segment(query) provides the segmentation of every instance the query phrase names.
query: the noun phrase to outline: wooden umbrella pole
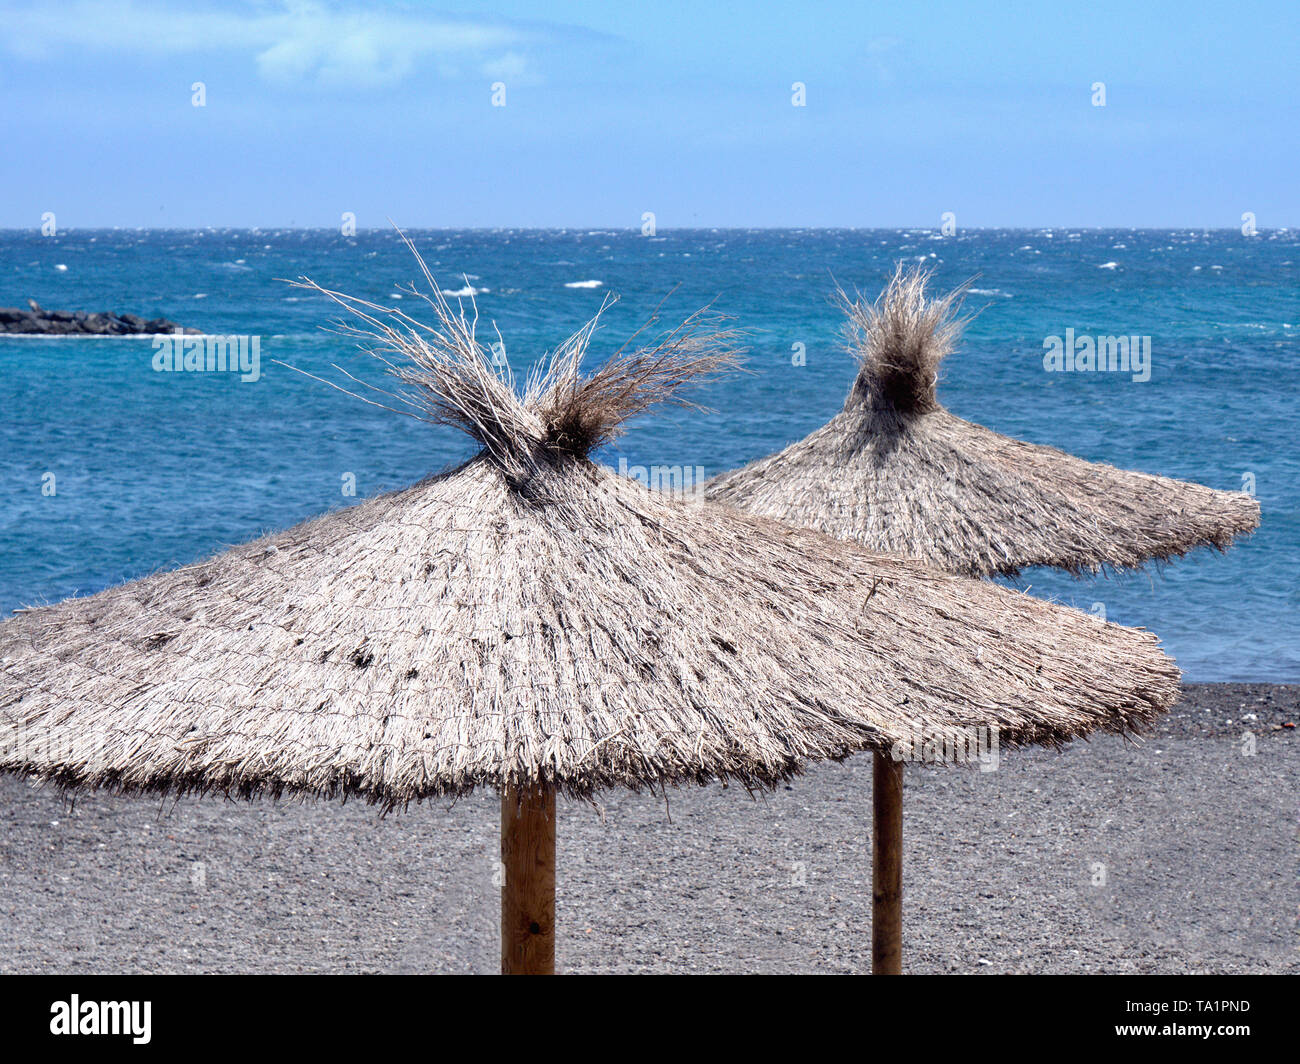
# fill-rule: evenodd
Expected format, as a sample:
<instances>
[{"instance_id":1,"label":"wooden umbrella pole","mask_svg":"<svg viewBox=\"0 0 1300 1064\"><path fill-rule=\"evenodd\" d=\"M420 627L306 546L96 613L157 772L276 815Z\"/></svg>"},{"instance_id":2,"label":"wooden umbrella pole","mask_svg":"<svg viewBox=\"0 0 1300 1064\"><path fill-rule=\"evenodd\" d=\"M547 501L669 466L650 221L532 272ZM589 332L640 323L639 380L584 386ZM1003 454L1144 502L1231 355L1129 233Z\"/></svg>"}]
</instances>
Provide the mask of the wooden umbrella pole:
<instances>
[{"instance_id":1,"label":"wooden umbrella pole","mask_svg":"<svg viewBox=\"0 0 1300 1064\"><path fill-rule=\"evenodd\" d=\"M501 805L501 858L503 869L501 917L502 948L501 974L554 975L555 857L555 790L548 787L503 790Z\"/></svg>"},{"instance_id":2,"label":"wooden umbrella pole","mask_svg":"<svg viewBox=\"0 0 1300 1064\"><path fill-rule=\"evenodd\" d=\"M901 974L902 904L902 820L903 762L893 760L891 754L876 752L874 756L873 795L873 877L872 974Z\"/></svg>"}]
</instances>

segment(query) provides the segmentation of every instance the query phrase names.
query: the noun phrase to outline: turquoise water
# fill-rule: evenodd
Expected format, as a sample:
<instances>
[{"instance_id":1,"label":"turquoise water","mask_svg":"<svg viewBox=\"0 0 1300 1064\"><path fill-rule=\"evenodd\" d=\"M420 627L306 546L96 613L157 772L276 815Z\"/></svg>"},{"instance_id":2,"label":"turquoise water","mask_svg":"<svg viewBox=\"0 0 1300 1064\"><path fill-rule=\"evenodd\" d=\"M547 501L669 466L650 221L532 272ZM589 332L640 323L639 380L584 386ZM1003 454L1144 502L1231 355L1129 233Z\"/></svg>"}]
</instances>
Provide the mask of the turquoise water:
<instances>
[{"instance_id":1,"label":"turquoise water","mask_svg":"<svg viewBox=\"0 0 1300 1064\"><path fill-rule=\"evenodd\" d=\"M476 286L481 317L497 322L516 373L582 323L611 291L620 295L592 356L610 351L676 285L666 313L683 315L710 300L749 331L749 370L702 393L713 413L681 411L641 420L600 458L612 464L702 466L709 475L779 448L821 424L839 409L854 369L837 338L841 318L827 300L836 282L874 294L897 259L926 259L944 286L975 278L967 307L980 310L959 353L946 362L940 395L953 412L1017 437L1061 447L1087 458L1238 490L1251 478L1263 509L1262 530L1224 556L1205 549L1159 570L1079 580L1039 569L1024 574L1019 587L1158 632L1191 680L1300 680L1300 646L1293 618L1300 601L1300 472L1294 411L1300 384L1300 233L1215 231L981 231L945 238L929 231L694 231L647 236L613 231L412 232L444 289ZM275 358L326 376L332 361L360 374L370 369L345 340L319 329L333 316L325 301L276 280L301 275L386 303L394 285L415 279L414 262L392 232L208 231L77 231L46 239L28 232L0 232L0 305L24 305L29 296L51 309L117 310L170 318L208 331L261 337L261 378L244 384L231 374L154 372L150 340L0 338L0 492L0 609L53 600L196 559L229 544L354 501L342 493L346 474L354 475L358 497L402 486L469 453L458 433L384 413L278 365ZM1043 340L1071 328L1079 335L1140 334L1152 337L1151 380L1135 383L1128 374L1044 372ZM796 344L806 352L806 366L791 365Z\"/></svg>"}]
</instances>

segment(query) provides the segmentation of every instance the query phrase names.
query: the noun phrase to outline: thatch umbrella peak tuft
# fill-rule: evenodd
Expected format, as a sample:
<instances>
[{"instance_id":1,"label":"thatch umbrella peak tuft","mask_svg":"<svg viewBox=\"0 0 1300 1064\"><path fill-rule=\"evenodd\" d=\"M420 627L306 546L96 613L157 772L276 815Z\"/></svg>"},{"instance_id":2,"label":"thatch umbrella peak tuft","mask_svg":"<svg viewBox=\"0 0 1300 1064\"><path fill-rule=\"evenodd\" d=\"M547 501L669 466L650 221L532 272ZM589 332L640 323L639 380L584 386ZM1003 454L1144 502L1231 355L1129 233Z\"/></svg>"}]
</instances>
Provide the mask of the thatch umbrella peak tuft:
<instances>
[{"instance_id":1,"label":"thatch umbrella peak tuft","mask_svg":"<svg viewBox=\"0 0 1300 1064\"><path fill-rule=\"evenodd\" d=\"M923 413L939 409L936 393L939 362L953 351L964 324L953 314L965 290L957 289L938 298L927 298L926 287L934 271L906 268L900 262L885 290L873 304L859 295L851 298L841 289L836 295L847 317L846 335L850 348L859 359L859 370L844 407L850 410L864 405L905 415Z\"/></svg>"},{"instance_id":2,"label":"thatch umbrella peak tuft","mask_svg":"<svg viewBox=\"0 0 1300 1064\"><path fill-rule=\"evenodd\" d=\"M658 317L658 311L595 371L584 375L580 370L601 318L614 300L607 297L593 318L538 364L520 389L507 362L498 363L477 336L478 310L471 296L472 316L452 307L409 240L403 238L414 253L430 289L427 293L412 286L403 290L426 303L432 311L432 324L419 321L404 311L327 289L304 277L293 285L321 293L354 316L359 324L336 323L336 332L358 340L363 348L382 363L397 383L395 392L364 385L398 406L339 389L403 415L461 429L482 447L484 456L497 463L516 482L528 479L544 467L567 458L581 459L620 436L626 422L654 407L669 404L695 407L685 392L738 365L738 331L727 327L725 318L704 308L644 347L632 344Z\"/></svg>"},{"instance_id":3,"label":"thatch umbrella peak tuft","mask_svg":"<svg viewBox=\"0 0 1300 1064\"><path fill-rule=\"evenodd\" d=\"M753 513L816 529L868 548L914 557L953 572L976 576L1013 575L1030 566L1057 567L1076 573L1135 567L1175 557L1205 544L1222 550L1259 524L1259 503L1248 495L1086 461L1053 448L1013 439L955 416L941 406L934 394L938 363L955 347L962 323L954 317L960 291L935 298L926 295L929 272L898 269L877 302L844 299L850 343L861 365L842 411L807 437L735 471L719 474L706 484L705 497Z\"/></svg>"}]
</instances>

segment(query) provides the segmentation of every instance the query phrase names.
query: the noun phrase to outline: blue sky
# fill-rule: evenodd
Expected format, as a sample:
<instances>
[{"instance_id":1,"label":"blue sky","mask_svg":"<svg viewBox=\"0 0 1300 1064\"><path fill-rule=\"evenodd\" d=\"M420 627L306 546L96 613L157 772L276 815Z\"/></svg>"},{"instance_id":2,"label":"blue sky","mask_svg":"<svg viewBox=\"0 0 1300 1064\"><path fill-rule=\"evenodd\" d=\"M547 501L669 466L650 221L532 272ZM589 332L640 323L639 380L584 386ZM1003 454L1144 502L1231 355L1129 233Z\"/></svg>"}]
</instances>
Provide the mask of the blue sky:
<instances>
[{"instance_id":1,"label":"blue sky","mask_svg":"<svg viewBox=\"0 0 1300 1064\"><path fill-rule=\"evenodd\" d=\"M1249 210L1262 228L1299 225L1300 3L916 3L518 2L442 5L358 0L200 3L0 1L0 139L0 227L37 227L44 211L55 211L60 226L337 226L345 210L362 226L584 226L640 227L642 212L654 211L659 226L936 226L948 210L960 226L1236 226ZM793 83L806 84L806 107L791 106ZM1106 107L1093 106L1093 83L1105 82ZM191 106L195 81L206 86L206 106ZM495 82L505 84L505 107L491 106Z\"/></svg>"}]
</instances>

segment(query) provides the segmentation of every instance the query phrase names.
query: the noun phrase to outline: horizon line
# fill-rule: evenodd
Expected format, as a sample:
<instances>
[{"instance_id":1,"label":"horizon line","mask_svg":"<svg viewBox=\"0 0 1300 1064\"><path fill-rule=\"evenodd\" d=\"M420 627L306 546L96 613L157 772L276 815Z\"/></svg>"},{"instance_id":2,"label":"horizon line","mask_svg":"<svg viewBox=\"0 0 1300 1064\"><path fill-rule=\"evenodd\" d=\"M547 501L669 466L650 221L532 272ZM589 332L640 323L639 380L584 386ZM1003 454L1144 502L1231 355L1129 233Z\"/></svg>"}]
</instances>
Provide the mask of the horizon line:
<instances>
[{"instance_id":1,"label":"horizon line","mask_svg":"<svg viewBox=\"0 0 1300 1064\"><path fill-rule=\"evenodd\" d=\"M339 226L253 225L142 226L132 225L69 226L47 236L36 226L0 226L0 235L27 233L49 239L76 232L186 232L209 231L259 232L277 231L333 233L343 235ZM600 232L642 235L638 226L561 225L551 226L358 226L350 236L398 232ZM941 232L943 226L869 226L823 225L722 226L697 225L693 226L658 226L654 235L679 232ZM1030 232L1061 231L1094 232L1150 232L1197 231L1212 233L1242 231L1240 226L1169 225L1165 226L1099 226L1054 224L1046 225L961 226L953 236L966 232ZM1256 233L1291 231L1292 226L1257 226Z\"/></svg>"}]
</instances>

